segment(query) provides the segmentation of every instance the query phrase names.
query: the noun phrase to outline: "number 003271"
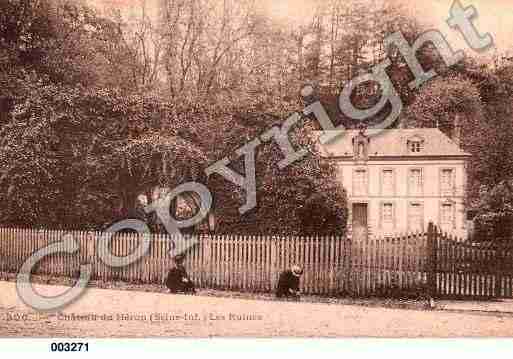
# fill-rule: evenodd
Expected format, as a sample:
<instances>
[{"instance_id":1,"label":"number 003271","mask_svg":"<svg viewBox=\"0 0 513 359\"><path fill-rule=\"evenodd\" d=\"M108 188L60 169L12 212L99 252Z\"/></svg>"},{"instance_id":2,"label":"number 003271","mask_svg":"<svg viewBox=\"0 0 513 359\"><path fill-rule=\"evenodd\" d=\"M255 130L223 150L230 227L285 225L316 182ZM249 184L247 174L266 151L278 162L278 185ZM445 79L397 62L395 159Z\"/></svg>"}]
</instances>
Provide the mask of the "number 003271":
<instances>
[{"instance_id":1,"label":"number 003271","mask_svg":"<svg viewBox=\"0 0 513 359\"><path fill-rule=\"evenodd\" d=\"M52 352L88 352L89 346L88 348L88 343L76 342L64 342L54 343L56 342L52 343L51 342L50 349Z\"/></svg>"}]
</instances>

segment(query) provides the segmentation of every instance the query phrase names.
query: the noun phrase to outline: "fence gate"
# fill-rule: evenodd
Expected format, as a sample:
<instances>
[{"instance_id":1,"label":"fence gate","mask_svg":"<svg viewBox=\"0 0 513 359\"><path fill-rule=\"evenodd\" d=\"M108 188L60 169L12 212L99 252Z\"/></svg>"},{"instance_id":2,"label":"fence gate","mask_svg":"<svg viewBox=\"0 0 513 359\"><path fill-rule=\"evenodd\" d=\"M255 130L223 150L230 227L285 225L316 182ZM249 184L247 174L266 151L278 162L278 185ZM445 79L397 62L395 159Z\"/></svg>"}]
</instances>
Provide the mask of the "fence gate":
<instances>
[{"instance_id":1,"label":"fence gate","mask_svg":"<svg viewBox=\"0 0 513 359\"><path fill-rule=\"evenodd\" d=\"M444 298L470 298L481 299L505 297L509 298L513 297L512 285L513 281L512 248L509 244L493 243L475 243L461 240L441 231L435 226L433 232L435 247L433 253L433 258L436 275L434 276L432 285L436 288L436 296Z\"/></svg>"}]
</instances>

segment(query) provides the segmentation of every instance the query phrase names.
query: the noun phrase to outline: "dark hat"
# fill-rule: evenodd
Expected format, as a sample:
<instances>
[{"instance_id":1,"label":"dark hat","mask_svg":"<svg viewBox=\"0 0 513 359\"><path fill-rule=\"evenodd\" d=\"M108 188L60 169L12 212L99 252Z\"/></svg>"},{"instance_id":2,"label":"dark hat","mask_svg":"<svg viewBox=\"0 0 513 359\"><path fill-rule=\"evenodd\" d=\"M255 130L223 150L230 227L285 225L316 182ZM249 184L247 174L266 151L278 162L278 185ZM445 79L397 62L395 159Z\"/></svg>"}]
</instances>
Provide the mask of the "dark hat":
<instances>
[{"instance_id":1,"label":"dark hat","mask_svg":"<svg viewBox=\"0 0 513 359\"><path fill-rule=\"evenodd\" d=\"M185 259L185 255L181 254L176 254L178 255L174 256L174 258L173 258L175 262L181 262Z\"/></svg>"}]
</instances>

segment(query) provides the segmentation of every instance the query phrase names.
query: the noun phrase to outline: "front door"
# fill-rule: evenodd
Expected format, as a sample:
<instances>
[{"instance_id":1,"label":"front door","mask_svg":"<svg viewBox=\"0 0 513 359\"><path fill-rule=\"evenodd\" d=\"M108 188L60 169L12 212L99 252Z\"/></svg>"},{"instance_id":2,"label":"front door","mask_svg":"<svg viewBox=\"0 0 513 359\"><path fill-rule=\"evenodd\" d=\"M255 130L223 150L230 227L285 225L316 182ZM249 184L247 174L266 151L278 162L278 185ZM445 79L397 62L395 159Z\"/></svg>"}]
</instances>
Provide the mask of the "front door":
<instances>
[{"instance_id":1,"label":"front door","mask_svg":"<svg viewBox=\"0 0 513 359\"><path fill-rule=\"evenodd\" d=\"M368 231L368 220L367 222L368 214L368 209L366 203L354 203L352 207L352 226L353 238L356 240L362 240L367 239Z\"/></svg>"}]
</instances>

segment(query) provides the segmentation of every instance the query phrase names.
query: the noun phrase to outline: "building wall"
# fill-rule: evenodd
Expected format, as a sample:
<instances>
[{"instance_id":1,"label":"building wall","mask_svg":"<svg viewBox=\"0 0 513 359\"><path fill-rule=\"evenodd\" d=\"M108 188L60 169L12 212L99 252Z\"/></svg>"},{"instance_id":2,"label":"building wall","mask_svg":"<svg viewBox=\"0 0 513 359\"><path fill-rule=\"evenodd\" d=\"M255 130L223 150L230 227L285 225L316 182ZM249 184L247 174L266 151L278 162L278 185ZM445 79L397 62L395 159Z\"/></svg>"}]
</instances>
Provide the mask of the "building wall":
<instances>
[{"instance_id":1,"label":"building wall","mask_svg":"<svg viewBox=\"0 0 513 359\"><path fill-rule=\"evenodd\" d=\"M377 237L387 236L397 233L413 232L408 217L410 203L422 203L422 215L423 230L427 230L428 223L432 221L441 227L441 211L442 203L449 201L453 203L454 220L452 225L446 225L441 228L463 239L467 238L468 225L466 221L466 213L464 203L466 181L465 160L421 160L369 161L364 164L358 164L353 161L338 161L339 170L338 175L348 193L349 205L349 227L351 231L352 217L352 203L368 203L368 224L369 235ZM408 178L410 169L421 168L423 180L423 193L413 196L409 190ZM354 182L354 172L358 169L366 169L368 183L366 195L359 195L355 193ZM453 169L454 177L453 181L454 187L450 195L441 195L441 169ZM395 189L393 195L383 193L382 184L382 173L383 169L392 169L394 174ZM393 203L394 211L393 225L384 225L382 219L382 205L389 202Z\"/></svg>"}]
</instances>

